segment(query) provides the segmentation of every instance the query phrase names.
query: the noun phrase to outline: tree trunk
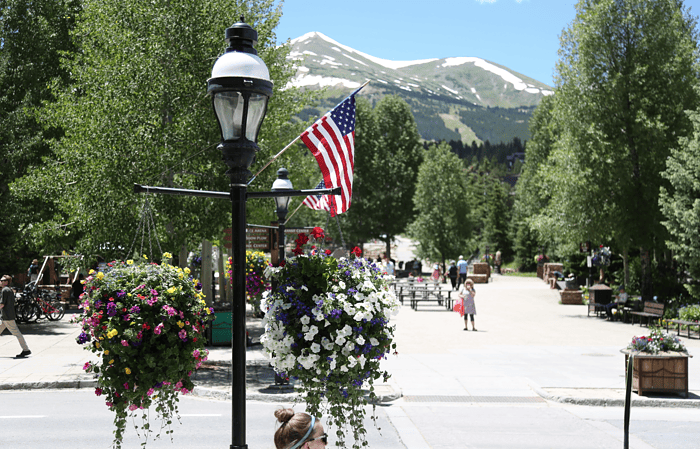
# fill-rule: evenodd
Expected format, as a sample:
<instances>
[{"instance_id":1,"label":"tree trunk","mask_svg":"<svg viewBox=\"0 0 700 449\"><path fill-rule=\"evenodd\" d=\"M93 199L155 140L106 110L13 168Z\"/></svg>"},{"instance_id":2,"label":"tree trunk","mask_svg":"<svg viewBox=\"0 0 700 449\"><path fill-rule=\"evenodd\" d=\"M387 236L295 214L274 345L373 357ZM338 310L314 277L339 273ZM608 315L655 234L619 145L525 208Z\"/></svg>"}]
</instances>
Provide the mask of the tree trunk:
<instances>
[{"instance_id":1,"label":"tree trunk","mask_svg":"<svg viewBox=\"0 0 700 449\"><path fill-rule=\"evenodd\" d=\"M653 297L652 274L652 267L649 252L646 248L640 246L641 272L641 293L643 301L651 301Z\"/></svg>"},{"instance_id":2,"label":"tree trunk","mask_svg":"<svg viewBox=\"0 0 700 449\"><path fill-rule=\"evenodd\" d=\"M387 238L385 241L386 246L385 251L386 257L387 259L391 259L391 244L392 238L391 236L387 236Z\"/></svg>"},{"instance_id":3,"label":"tree trunk","mask_svg":"<svg viewBox=\"0 0 700 449\"><path fill-rule=\"evenodd\" d=\"M626 247L624 248L623 249L623 261L624 281L624 285L626 289L629 289L629 283L630 283L629 279L630 275L629 270L629 261L628 248Z\"/></svg>"}]
</instances>

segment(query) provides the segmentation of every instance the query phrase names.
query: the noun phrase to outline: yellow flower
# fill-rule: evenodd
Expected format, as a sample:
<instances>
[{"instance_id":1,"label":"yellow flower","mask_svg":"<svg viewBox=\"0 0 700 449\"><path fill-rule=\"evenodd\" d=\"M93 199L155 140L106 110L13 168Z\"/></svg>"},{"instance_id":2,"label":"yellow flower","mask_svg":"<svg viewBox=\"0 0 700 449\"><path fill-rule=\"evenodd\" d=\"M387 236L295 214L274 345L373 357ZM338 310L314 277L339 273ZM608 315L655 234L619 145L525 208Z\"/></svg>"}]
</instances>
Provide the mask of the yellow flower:
<instances>
[{"instance_id":1,"label":"yellow flower","mask_svg":"<svg viewBox=\"0 0 700 449\"><path fill-rule=\"evenodd\" d=\"M95 344L96 348L99 348L100 347L100 343L98 340Z\"/></svg>"},{"instance_id":2,"label":"yellow flower","mask_svg":"<svg viewBox=\"0 0 700 449\"><path fill-rule=\"evenodd\" d=\"M89 270L89 275L91 275L95 273L96 272L92 269Z\"/></svg>"},{"instance_id":3,"label":"yellow flower","mask_svg":"<svg viewBox=\"0 0 700 449\"><path fill-rule=\"evenodd\" d=\"M110 365L114 363L114 359L112 359L107 363Z\"/></svg>"},{"instance_id":4,"label":"yellow flower","mask_svg":"<svg viewBox=\"0 0 700 449\"><path fill-rule=\"evenodd\" d=\"M176 288L174 287L169 288L166 292L169 294L172 294L176 292Z\"/></svg>"},{"instance_id":5,"label":"yellow flower","mask_svg":"<svg viewBox=\"0 0 700 449\"><path fill-rule=\"evenodd\" d=\"M189 275L191 271L190 268L186 267L184 270L185 274Z\"/></svg>"},{"instance_id":6,"label":"yellow flower","mask_svg":"<svg viewBox=\"0 0 700 449\"><path fill-rule=\"evenodd\" d=\"M211 312L210 308L207 308L205 309L207 314L208 316Z\"/></svg>"},{"instance_id":7,"label":"yellow flower","mask_svg":"<svg viewBox=\"0 0 700 449\"><path fill-rule=\"evenodd\" d=\"M131 259L130 259L125 262L129 265L131 265L135 262Z\"/></svg>"},{"instance_id":8,"label":"yellow flower","mask_svg":"<svg viewBox=\"0 0 700 449\"><path fill-rule=\"evenodd\" d=\"M171 253L167 252L165 252L162 257L166 259L171 259L173 257Z\"/></svg>"},{"instance_id":9,"label":"yellow flower","mask_svg":"<svg viewBox=\"0 0 700 449\"><path fill-rule=\"evenodd\" d=\"M183 279L184 275L181 271L178 275L179 280L180 279Z\"/></svg>"},{"instance_id":10,"label":"yellow flower","mask_svg":"<svg viewBox=\"0 0 700 449\"><path fill-rule=\"evenodd\" d=\"M184 326L184 322L180 321L178 321L177 324L180 328L183 328Z\"/></svg>"},{"instance_id":11,"label":"yellow flower","mask_svg":"<svg viewBox=\"0 0 700 449\"><path fill-rule=\"evenodd\" d=\"M110 350L109 352L109 350L105 350L104 353L104 355L109 355Z\"/></svg>"},{"instance_id":12,"label":"yellow flower","mask_svg":"<svg viewBox=\"0 0 700 449\"><path fill-rule=\"evenodd\" d=\"M125 372L128 376L129 375L131 374L131 370L128 367L126 369L125 367Z\"/></svg>"},{"instance_id":13,"label":"yellow flower","mask_svg":"<svg viewBox=\"0 0 700 449\"><path fill-rule=\"evenodd\" d=\"M148 260L148 258L145 254L143 256L142 254L142 258L145 260Z\"/></svg>"},{"instance_id":14,"label":"yellow flower","mask_svg":"<svg viewBox=\"0 0 700 449\"><path fill-rule=\"evenodd\" d=\"M104 273L102 272L98 272L96 276L96 277L98 280L102 280L104 277Z\"/></svg>"}]
</instances>

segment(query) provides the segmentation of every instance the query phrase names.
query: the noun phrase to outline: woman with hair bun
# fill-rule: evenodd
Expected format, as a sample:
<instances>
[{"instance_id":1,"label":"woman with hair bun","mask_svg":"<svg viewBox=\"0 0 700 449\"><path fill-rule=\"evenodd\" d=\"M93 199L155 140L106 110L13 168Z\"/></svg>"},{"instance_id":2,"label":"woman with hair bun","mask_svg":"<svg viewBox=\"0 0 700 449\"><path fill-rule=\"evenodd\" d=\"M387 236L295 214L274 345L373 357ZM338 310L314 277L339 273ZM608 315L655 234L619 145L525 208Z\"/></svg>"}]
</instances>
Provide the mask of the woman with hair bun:
<instances>
[{"instance_id":1,"label":"woman with hair bun","mask_svg":"<svg viewBox=\"0 0 700 449\"><path fill-rule=\"evenodd\" d=\"M324 448L327 444L327 435L324 431L323 426L315 417L303 412L295 413L292 408L276 410L274 414L280 425L274 436L274 442L277 449L317 449Z\"/></svg>"}]
</instances>

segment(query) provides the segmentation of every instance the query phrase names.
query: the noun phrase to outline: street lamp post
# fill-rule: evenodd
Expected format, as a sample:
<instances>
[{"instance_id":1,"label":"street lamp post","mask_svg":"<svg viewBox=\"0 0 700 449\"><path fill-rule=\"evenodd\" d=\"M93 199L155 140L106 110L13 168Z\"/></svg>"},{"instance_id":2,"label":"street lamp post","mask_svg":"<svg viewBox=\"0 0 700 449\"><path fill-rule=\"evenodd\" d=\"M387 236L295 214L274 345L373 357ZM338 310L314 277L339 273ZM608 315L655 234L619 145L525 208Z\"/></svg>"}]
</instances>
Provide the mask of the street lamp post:
<instances>
[{"instance_id":1,"label":"street lamp post","mask_svg":"<svg viewBox=\"0 0 700 449\"><path fill-rule=\"evenodd\" d=\"M206 92L211 93L213 106L221 133L222 142L217 147L222 153L222 158L228 167L226 174L230 179L230 192L205 191L162 187L134 184L134 193L150 193L223 199L230 199L232 203L232 260L233 264L232 287L232 443L229 449L246 449L246 317L245 280L246 220L246 202L248 198L286 198L285 208L291 196L326 195L342 195L341 187L303 190L291 190L291 183L269 192L247 192L247 186L251 173L248 169L253 162L258 148L256 140L266 112L268 100L272 93L272 85L267 68L253 47L257 42L257 33L241 18L240 22L226 29L226 41L229 45L224 54L215 62Z\"/></svg>"},{"instance_id":2,"label":"street lamp post","mask_svg":"<svg viewBox=\"0 0 700 449\"><path fill-rule=\"evenodd\" d=\"M228 168L226 174L230 179L230 190L232 205L233 296L232 301L232 442L230 449L246 449L246 341L245 260L247 183L251 173L248 169L253 162L258 148L256 140L266 112L268 99L272 94L272 84L266 64L258 56L254 46L257 42L257 32L247 24L241 16L241 21L226 29L226 41L229 45L224 54L218 58L212 70L212 76L208 81L208 92L212 97L213 106L220 129L222 140L218 147Z\"/></svg>"},{"instance_id":3,"label":"street lamp post","mask_svg":"<svg viewBox=\"0 0 700 449\"><path fill-rule=\"evenodd\" d=\"M285 222L288 211L288 205L291 198L290 196L280 196L275 198L276 208L276 212L278 219L278 234L279 264L282 265L285 260ZM289 190L293 189L292 183L288 178L288 170L285 168L280 168L277 172L277 178L274 182L271 189L274 192Z\"/></svg>"},{"instance_id":4,"label":"street lamp post","mask_svg":"<svg viewBox=\"0 0 700 449\"><path fill-rule=\"evenodd\" d=\"M284 265L285 261L285 234L286 216L288 212L288 206L291 196L280 196L275 198L276 208L276 212L278 219L278 266ZM277 177L272 186L271 191L276 192L293 189L292 183L288 178L288 172L286 168L280 168L277 172ZM275 372L275 386L280 385L284 386L289 385L288 379L284 378ZM275 286L273 283L273 290Z\"/></svg>"}]
</instances>

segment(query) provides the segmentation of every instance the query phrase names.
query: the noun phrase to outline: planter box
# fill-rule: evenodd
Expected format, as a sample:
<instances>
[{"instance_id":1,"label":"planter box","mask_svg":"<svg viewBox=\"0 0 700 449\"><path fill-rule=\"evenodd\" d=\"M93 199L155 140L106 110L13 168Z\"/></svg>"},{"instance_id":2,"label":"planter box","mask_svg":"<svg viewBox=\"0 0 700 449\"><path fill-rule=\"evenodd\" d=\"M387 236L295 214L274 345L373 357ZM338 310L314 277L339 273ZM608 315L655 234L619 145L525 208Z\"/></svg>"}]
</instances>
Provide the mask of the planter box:
<instances>
[{"instance_id":1,"label":"planter box","mask_svg":"<svg viewBox=\"0 0 700 449\"><path fill-rule=\"evenodd\" d=\"M543 279L544 268L543 265L539 265L538 263L537 270L537 277L541 279Z\"/></svg>"},{"instance_id":2,"label":"planter box","mask_svg":"<svg viewBox=\"0 0 700 449\"><path fill-rule=\"evenodd\" d=\"M580 305L583 304L582 299L582 291L578 290L563 290L565 291L560 291L561 301L562 304Z\"/></svg>"},{"instance_id":3,"label":"planter box","mask_svg":"<svg viewBox=\"0 0 700 449\"><path fill-rule=\"evenodd\" d=\"M478 263L474 263L473 266L473 273L476 275L484 275L489 276L490 274L490 266L488 263L480 262Z\"/></svg>"},{"instance_id":4,"label":"planter box","mask_svg":"<svg viewBox=\"0 0 700 449\"><path fill-rule=\"evenodd\" d=\"M664 352L656 354L635 353L632 389L637 391L640 396L646 393L675 393L683 395L688 399L688 360L690 354L678 352ZM625 353L625 367L627 367L629 351L625 349L620 352Z\"/></svg>"},{"instance_id":5,"label":"planter box","mask_svg":"<svg viewBox=\"0 0 700 449\"><path fill-rule=\"evenodd\" d=\"M468 274L467 278L472 280L475 284L488 283L488 276L485 274Z\"/></svg>"}]
</instances>

